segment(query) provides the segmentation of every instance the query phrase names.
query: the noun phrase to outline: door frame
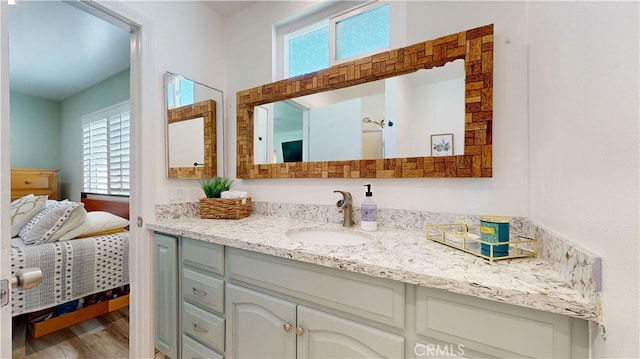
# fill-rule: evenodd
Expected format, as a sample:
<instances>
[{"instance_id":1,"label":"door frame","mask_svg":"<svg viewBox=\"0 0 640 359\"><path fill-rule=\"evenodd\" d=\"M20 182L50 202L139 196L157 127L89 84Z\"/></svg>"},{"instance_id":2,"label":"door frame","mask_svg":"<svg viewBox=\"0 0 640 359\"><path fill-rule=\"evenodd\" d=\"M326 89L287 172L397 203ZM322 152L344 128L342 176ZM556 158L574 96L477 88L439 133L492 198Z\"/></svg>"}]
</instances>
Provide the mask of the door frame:
<instances>
[{"instance_id":1,"label":"door frame","mask_svg":"<svg viewBox=\"0 0 640 359\"><path fill-rule=\"evenodd\" d=\"M88 1L75 0L66 2L113 23L127 27L131 30L130 75L131 124L131 165L130 217L133 221L130 232L130 247L129 256L131 289L129 319L129 358L154 358L152 291L153 287L151 277L152 264L150 260L135 260L151 258L152 248L151 231L146 229L142 219L154 217L155 166L154 151L144 151L145 148L155 148L152 136L143 136L143 132L152 132L157 114L156 98L159 94L153 74L153 24L151 20L128 6L122 1ZM6 1L0 1L0 203L10 203L10 117L9 70L8 5ZM0 209L0 279L10 279L11 271L10 261L9 206L2 205ZM0 358L10 358L12 345L11 305L0 308Z\"/></svg>"},{"instance_id":2,"label":"door frame","mask_svg":"<svg viewBox=\"0 0 640 359\"><path fill-rule=\"evenodd\" d=\"M8 3L0 0L0 203L10 203L10 131L9 106L10 102L9 91L9 84L8 49L9 45L8 28ZM10 244L10 207L3 204L0 208L0 280L10 280L11 273ZM10 358L12 354L11 350L12 346L11 307L10 303L0 309L0 358Z\"/></svg>"}]
</instances>

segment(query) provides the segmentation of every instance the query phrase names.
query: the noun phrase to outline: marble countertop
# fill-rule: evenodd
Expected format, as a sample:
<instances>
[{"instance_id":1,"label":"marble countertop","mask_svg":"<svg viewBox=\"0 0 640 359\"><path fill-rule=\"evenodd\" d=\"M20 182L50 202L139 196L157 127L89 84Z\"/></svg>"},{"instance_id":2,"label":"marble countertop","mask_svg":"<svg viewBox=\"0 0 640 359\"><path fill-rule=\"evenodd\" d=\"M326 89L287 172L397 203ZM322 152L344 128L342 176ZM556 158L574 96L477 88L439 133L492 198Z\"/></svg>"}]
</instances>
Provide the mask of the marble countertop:
<instances>
[{"instance_id":1,"label":"marble countertop","mask_svg":"<svg viewBox=\"0 0 640 359\"><path fill-rule=\"evenodd\" d=\"M491 263L483 259L427 239L423 232L381 228L373 232L364 232L357 228L347 229L368 235L372 240L364 244L343 246L339 245L334 246L305 244L288 239L284 234L288 231L304 228L317 228L339 230L345 229L338 223L321 223L310 220L303 220L253 214L249 217L238 220L215 220L195 218L167 219L157 219L146 226L155 231L182 236L327 267L335 268L427 287L441 289L456 293L588 320L598 320L598 306L588 301L579 291L572 288L560 274L542 258L523 258L498 261Z\"/></svg>"}]
</instances>

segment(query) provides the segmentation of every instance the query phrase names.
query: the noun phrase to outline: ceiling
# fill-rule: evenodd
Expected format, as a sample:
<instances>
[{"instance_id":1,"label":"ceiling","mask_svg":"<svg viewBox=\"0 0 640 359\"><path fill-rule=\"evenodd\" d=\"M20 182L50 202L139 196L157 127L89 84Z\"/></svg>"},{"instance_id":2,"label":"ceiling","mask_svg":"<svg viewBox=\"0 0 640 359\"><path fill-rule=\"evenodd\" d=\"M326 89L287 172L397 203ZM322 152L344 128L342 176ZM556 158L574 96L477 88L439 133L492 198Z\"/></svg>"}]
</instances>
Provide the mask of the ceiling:
<instances>
[{"instance_id":1,"label":"ceiling","mask_svg":"<svg viewBox=\"0 0 640 359\"><path fill-rule=\"evenodd\" d=\"M18 1L17 5L9 6L9 49L10 87L12 91L43 98L59 102L79 92L129 68L129 42L130 34L124 30L74 7L59 1Z\"/></svg>"},{"instance_id":2,"label":"ceiling","mask_svg":"<svg viewBox=\"0 0 640 359\"><path fill-rule=\"evenodd\" d=\"M207 0L203 0L204 3L219 14L224 17L228 17L232 16L249 7L259 2L260 1L229 1Z\"/></svg>"},{"instance_id":3,"label":"ceiling","mask_svg":"<svg viewBox=\"0 0 640 359\"><path fill-rule=\"evenodd\" d=\"M12 91L59 102L107 79L129 68L130 64L130 33L99 18L61 1L18 1L16 5L9 6L10 87ZM225 17L232 16L258 2L256 1L218 1L204 0L205 5Z\"/></svg>"}]
</instances>

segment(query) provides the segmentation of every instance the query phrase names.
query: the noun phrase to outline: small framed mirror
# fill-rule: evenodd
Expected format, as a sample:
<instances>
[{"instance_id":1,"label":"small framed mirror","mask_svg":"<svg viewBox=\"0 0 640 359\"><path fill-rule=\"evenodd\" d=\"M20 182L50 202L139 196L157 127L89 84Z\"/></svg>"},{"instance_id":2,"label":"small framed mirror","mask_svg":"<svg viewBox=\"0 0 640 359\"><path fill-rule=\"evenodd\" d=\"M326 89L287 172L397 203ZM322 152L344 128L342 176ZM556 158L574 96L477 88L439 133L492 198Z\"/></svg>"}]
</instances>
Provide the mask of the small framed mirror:
<instances>
[{"instance_id":1,"label":"small framed mirror","mask_svg":"<svg viewBox=\"0 0 640 359\"><path fill-rule=\"evenodd\" d=\"M197 179L213 177L219 175L223 175L224 170L223 157L224 126L223 115L223 92L216 89L176 74L167 71L164 78L165 94L165 111L167 127L166 132L166 150L167 178Z\"/></svg>"}]
</instances>

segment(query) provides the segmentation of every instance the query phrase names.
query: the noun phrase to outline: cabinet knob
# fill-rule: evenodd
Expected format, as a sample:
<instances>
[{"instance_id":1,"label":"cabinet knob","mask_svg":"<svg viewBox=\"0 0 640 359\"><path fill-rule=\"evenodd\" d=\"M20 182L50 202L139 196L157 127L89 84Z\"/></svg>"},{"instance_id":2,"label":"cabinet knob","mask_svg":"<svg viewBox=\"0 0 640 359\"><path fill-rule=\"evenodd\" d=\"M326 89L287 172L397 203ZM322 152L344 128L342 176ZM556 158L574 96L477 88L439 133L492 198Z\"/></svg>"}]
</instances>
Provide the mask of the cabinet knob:
<instances>
[{"instance_id":1,"label":"cabinet knob","mask_svg":"<svg viewBox=\"0 0 640 359\"><path fill-rule=\"evenodd\" d=\"M194 295L202 296L206 296L208 293L205 291L197 289L199 288L193 287L192 286L192 291Z\"/></svg>"},{"instance_id":2,"label":"cabinet knob","mask_svg":"<svg viewBox=\"0 0 640 359\"><path fill-rule=\"evenodd\" d=\"M291 331L292 327L293 326L289 323L285 323L283 326L284 331L288 333L289 332Z\"/></svg>"},{"instance_id":3,"label":"cabinet knob","mask_svg":"<svg viewBox=\"0 0 640 359\"><path fill-rule=\"evenodd\" d=\"M25 181L24 183L28 185L28 184L32 184L32 182L30 181Z\"/></svg>"},{"instance_id":4,"label":"cabinet knob","mask_svg":"<svg viewBox=\"0 0 640 359\"><path fill-rule=\"evenodd\" d=\"M195 323L193 323L193 327L194 331L195 331L199 333L203 333L203 334L208 332L209 331L205 328L201 328Z\"/></svg>"},{"instance_id":5,"label":"cabinet knob","mask_svg":"<svg viewBox=\"0 0 640 359\"><path fill-rule=\"evenodd\" d=\"M302 336L304 333L304 329L300 327L296 327L296 335L298 336Z\"/></svg>"}]
</instances>

